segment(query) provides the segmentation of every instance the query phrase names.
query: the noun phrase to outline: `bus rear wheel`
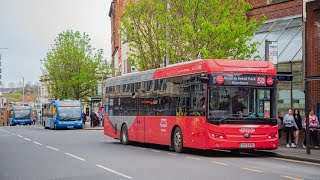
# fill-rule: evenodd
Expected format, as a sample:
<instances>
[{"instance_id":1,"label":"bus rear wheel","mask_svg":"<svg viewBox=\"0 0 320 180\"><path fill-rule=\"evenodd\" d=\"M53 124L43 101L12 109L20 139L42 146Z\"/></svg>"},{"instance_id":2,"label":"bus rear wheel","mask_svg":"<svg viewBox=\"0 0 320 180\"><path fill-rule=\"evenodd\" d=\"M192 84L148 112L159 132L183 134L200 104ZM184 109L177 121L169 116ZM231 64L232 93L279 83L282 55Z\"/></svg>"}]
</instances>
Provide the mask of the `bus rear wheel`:
<instances>
[{"instance_id":1,"label":"bus rear wheel","mask_svg":"<svg viewBox=\"0 0 320 180\"><path fill-rule=\"evenodd\" d=\"M183 147L183 138L182 133L180 127L176 127L174 132L173 141L173 145L175 152L179 153L183 152L184 148Z\"/></svg>"},{"instance_id":2,"label":"bus rear wheel","mask_svg":"<svg viewBox=\"0 0 320 180\"><path fill-rule=\"evenodd\" d=\"M121 131L120 142L124 145L128 145L129 144L128 135L128 131L127 126L125 123L122 127Z\"/></svg>"}]
</instances>

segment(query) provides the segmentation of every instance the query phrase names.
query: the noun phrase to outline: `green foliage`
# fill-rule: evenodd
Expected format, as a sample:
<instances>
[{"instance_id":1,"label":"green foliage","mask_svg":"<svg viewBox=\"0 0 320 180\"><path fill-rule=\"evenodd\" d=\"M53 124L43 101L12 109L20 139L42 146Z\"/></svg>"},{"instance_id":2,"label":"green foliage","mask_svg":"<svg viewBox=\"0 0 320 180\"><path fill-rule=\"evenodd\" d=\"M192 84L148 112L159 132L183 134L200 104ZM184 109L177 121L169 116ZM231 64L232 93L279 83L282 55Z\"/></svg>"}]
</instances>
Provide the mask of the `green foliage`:
<instances>
[{"instance_id":1,"label":"green foliage","mask_svg":"<svg viewBox=\"0 0 320 180\"><path fill-rule=\"evenodd\" d=\"M84 99L93 94L97 87L98 80L103 80L109 73L109 67L103 57L103 53L102 49L96 50L90 45L90 39L88 35L84 33L70 31L66 31L59 34L51 50L47 54L44 65L49 77L49 93L56 99Z\"/></svg>"},{"instance_id":2,"label":"green foliage","mask_svg":"<svg viewBox=\"0 0 320 180\"><path fill-rule=\"evenodd\" d=\"M170 55L170 63L174 63L192 60L201 57L202 59L211 58L221 58L248 59L256 51L258 43L254 42L249 43L255 31L263 24L265 17L263 17L258 21L254 19L249 20L245 13L253 7L245 0L240 0L236 1L232 0L186 0L182 1L170 0L140 0L137 2L131 1L126 5L125 10L121 18L121 32L125 38L125 42L129 43L130 51L129 58L140 70L144 70L164 66L166 50L167 49ZM168 28L169 36L166 36L166 27ZM166 3L171 4L168 9ZM168 47L166 44L167 40L169 43Z\"/></svg>"}]
</instances>

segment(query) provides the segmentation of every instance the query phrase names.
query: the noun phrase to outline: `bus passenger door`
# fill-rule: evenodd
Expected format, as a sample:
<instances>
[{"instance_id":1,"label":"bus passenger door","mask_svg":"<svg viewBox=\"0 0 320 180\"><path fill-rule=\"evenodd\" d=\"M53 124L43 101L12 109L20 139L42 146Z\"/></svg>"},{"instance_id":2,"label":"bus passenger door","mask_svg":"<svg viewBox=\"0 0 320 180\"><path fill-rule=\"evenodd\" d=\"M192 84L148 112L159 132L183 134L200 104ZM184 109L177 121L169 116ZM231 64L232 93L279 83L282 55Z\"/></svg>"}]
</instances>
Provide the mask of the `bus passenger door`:
<instances>
[{"instance_id":1,"label":"bus passenger door","mask_svg":"<svg viewBox=\"0 0 320 180\"><path fill-rule=\"evenodd\" d=\"M137 133L138 141L141 142L145 142L145 117L143 116L138 116L137 123L138 130Z\"/></svg>"},{"instance_id":2,"label":"bus passenger door","mask_svg":"<svg viewBox=\"0 0 320 180\"><path fill-rule=\"evenodd\" d=\"M145 117L147 114L148 108L145 102L147 100L144 98L139 98L138 103L138 113L139 111L137 118L137 136L138 142L145 142L145 123L146 125Z\"/></svg>"}]
</instances>

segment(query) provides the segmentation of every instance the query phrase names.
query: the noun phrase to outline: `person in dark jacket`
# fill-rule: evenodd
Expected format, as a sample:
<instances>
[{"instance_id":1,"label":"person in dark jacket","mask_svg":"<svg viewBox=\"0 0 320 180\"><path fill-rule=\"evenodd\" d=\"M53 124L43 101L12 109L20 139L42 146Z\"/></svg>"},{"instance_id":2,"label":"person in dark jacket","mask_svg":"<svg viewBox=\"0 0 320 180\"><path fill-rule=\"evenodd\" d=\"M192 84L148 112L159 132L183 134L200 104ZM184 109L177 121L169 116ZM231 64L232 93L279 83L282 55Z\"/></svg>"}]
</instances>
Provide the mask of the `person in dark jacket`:
<instances>
[{"instance_id":1,"label":"person in dark jacket","mask_svg":"<svg viewBox=\"0 0 320 180\"><path fill-rule=\"evenodd\" d=\"M90 126L93 127L94 127L96 120L96 114L92 111L91 115L90 116Z\"/></svg>"},{"instance_id":2,"label":"person in dark jacket","mask_svg":"<svg viewBox=\"0 0 320 180\"><path fill-rule=\"evenodd\" d=\"M294 115L293 113L295 121L298 128L294 128L294 129L295 145L298 146L299 137L299 133L302 129L302 119L298 109L295 109L294 111Z\"/></svg>"},{"instance_id":3,"label":"person in dark jacket","mask_svg":"<svg viewBox=\"0 0 320 180\"><path fill-rule=\"evenodd\" d=\"M281 139L282 135L282 130L283 118L280 112L278 112L278 117L277 121L278 125L278 138Z\"/></svg>"},{"instance_id":4,"label":"person in dark jacket","mask_svg":"<svg viewBox=\"0 0 320 180\"><path fill-rule=\"evenodd\" d=\"M86 119L86 115L83 111L82 116L83 125L85 125Z\"/></svg>"}]
</instances>

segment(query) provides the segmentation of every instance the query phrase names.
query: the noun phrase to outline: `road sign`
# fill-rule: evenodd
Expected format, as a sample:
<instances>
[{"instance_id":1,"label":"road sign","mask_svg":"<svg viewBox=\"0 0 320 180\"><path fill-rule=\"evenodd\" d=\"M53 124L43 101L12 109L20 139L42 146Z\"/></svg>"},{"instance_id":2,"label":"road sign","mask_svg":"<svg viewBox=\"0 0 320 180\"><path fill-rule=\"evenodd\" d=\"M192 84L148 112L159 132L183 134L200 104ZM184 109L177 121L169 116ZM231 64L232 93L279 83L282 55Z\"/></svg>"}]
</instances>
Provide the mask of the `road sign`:
<instances>
[{"instance_id":1,"label":"road sign","mask_svg":"<svg viewBox=\"0 0 320 180\"><path fill-rule=\"evenodd\" d=\"M265 60L268 61L272 62L276 68L278 65L278 42L276 41L270 41L266 40L265 43L266 49L265 56Z\"/></svg>"}]
</instances>

